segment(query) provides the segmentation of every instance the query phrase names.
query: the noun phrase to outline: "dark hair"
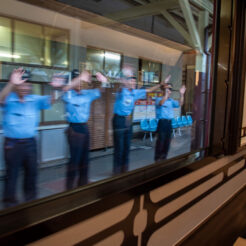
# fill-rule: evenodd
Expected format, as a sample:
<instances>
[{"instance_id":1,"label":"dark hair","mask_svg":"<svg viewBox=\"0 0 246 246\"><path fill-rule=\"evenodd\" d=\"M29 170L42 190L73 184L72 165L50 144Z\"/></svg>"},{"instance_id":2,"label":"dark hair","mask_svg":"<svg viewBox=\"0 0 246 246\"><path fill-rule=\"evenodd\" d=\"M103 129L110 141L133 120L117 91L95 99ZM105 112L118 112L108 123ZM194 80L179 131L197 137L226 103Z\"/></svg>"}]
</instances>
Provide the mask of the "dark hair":
<instances>
[{"instance_id":1,"label":"dark hair","mask_svg":"<svg viewBox=\"0 0 246 246\"><path fill-rule=\"evenodd\" d=\"M22 79L25 80L29 81L30 80L32 76L30 70L24 70L24 74L22 75Z\"/></svg>"},{"instance_id":2,"label":"dark hair","mask_svg":"<svg viewBox=\"0 0 246 246\"><path fill-rule=\"evenodd\" d=\"M173 88L173 87L172 83L171 83L167 82L169 83L165 83L172 88Z\"/></svg>"},{"instance_id":3,"label":"dark hair","mask_svg":"<svg viewBox=\"0 0 246 246\"><path fill-rule=\"evenodd\" d=\"M167 83L165 84L169 86L167 87L163 86L165 85L161 85L161 87L160 87L162 91L165 91L165 89L168 89L172 91L173 87L172 83Z\"/></svg>"},{"instance_id":4,"label":"dark hair","mask_svg":"<svg viewBox=\"0 0 246 246\"><path fill-rule=\"evenodd\" d=\"M73 79L79 76L80 73L78 69L73 69L71 72L71 79Z\"/></svg>"}]
</instances>

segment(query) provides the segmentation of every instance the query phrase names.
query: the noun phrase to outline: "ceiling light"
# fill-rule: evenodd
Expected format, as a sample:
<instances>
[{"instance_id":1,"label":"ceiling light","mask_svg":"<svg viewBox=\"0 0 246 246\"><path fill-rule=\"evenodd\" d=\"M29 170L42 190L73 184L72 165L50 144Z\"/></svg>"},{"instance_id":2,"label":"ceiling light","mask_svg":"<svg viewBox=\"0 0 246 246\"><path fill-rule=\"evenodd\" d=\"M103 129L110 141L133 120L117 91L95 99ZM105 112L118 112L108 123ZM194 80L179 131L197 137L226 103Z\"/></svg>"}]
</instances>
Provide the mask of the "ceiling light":
<instances>
[{"instance_id":1,"label":"ceiling light","mask_svg":"<svg viewBox=\"0 0 246 246\"><path fill-rule=\"evenodd\" d=\"M13 58L18 59L22 57L19 55L13 54L13 55L9 53L6 53L0 52L0 57L11 58Z\"/></svg>"}]
</instances>

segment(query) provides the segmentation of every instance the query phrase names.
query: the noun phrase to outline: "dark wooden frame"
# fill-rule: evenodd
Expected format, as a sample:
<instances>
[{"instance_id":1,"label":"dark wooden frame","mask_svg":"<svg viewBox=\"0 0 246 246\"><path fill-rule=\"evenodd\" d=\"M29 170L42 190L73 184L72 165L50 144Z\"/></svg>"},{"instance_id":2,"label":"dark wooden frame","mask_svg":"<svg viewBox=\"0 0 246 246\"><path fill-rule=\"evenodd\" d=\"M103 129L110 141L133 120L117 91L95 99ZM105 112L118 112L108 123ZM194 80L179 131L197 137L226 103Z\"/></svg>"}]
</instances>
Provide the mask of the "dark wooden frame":
<instances>
[{"instance_id":1,"label":"dark wooden frame","mask_svg":"<svg viewBox=\"0 0 246 246\"><path fill-rule=\"evenodd\" d=\"M234 12L233 14L235 19L234 26L233 40L234 53L232 66L231 66L233 70L232 75L232 82L231 109L230 119L228 125L228 130L226 134L227 138L227 145L228 153L231 154L235 153L246 147L246 146L241 146L241 137L243 128L242 124L244 107L244 102L246 95L244 94L245 88L245 83L246 59L245 55L246 51L246 1L236 1L234 5Z\"/></svg>"},{"instance_id":2,"label":"dark wooden frame","mask_svg":"<svg viewBox=\"0 0 246 246\"><path fill-rule=\"evenodd\" d=\"M213 50L214 57L213 58L213 99L212 97L213 106L211 118L210 151L209 149L209 154L214 155L220 155L226 153L225 142L225 134L227 122L228 114L228 95L230 95L231 91L229 88L230 74L230 62L231 46L232 14L231 16L232 2L234 0L218 0L216 5L215 26L214 38L215 40ZM223 67L219 64L222 64L227 67Z\"/></svg>"}]
</instances>

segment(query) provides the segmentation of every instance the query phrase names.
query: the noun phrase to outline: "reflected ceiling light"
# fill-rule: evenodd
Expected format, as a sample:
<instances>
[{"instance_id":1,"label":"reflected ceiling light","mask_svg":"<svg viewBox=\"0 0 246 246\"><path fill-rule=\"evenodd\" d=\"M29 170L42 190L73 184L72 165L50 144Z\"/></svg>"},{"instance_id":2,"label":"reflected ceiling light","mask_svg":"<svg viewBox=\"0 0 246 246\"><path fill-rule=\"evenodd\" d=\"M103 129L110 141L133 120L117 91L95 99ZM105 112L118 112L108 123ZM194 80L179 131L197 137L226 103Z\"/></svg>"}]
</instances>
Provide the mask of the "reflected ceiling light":
<instances>
[{"instance_id":1,"label":"reflected ceiling light","mask_svg":"<svg viewBox=\"0 0 246 246\"><path fill-rule=\"evenodd\" d=\"M116 60L120 60L121 59L120 55L110 53L106 53L101 55L103 55L103 56L109 59Z\"/></svg>"},{"instance_id":2,"label":"reflected ceiling light","mask_svg":"<svg viewBox=\"0 0 246 246\"><path fill-rule=\"evenodd\" d=\"M10 58L14 58L18 59L22 57L19 55L13 54L13 55L9 53L6 53L0 52L0 57Z\"/></svg>"}]
</instances>

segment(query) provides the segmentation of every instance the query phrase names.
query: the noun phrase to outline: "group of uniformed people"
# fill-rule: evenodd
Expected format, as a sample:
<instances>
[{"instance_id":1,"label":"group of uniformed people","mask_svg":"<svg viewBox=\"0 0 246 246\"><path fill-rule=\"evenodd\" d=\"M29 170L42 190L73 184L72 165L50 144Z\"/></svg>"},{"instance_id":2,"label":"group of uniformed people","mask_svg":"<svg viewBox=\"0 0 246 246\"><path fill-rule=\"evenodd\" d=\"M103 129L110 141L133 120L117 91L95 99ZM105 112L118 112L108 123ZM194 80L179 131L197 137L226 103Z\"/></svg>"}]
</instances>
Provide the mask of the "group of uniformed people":
<instances>
[{"instance_id":1,"label":"group of uniformed people","mask_svg":"<svg viewBox=\"0 0 246 246\"><path fill-rule=\"evenodd\" d=\"M13 71L7 84L0 93L0 101L2 108L3 118L4 146L4 156L6 168L6 173L4 191L4 205L7 207L18 204L16 197L16 189L17 179L20 168L24 167L24 181L23 188L25 201L34 200L37 195L37 189L36 185L37 177L37 145L35 140L37 128L39 121L40 110L47 109L58 99L55 91L59 90L66 109L66 117L69 125L67 131L67 136L70 152L70 160L67 166L66 177L66 188L69 189L88 183L89 145L89 132L87 122L90 115L90 106L93 101L100 97L100 89L82 89L82 84L91 82L91 74L86 71L77 74L73 74L71 83L65 85L63 76L55 75L50 84L54 89L51 95L43 96L31 94L31 84L23 76L25 72L20 68ZM155 157L156 161L166 159L171 139L171 119L174 117L173 112L173 108L183 106L185 89L183 85L180 90L180 100L176 101L170 98L172 87L169 82L170 76L167 77L164 82L147 89L136 89L136 80L133 69L129 66L125 66L122 71L121 82L121 89L117 92L114 108L113 127L114 151L113 172L117 174L128 170L130 144L132 136L132 115L135 103L137 100L146 98L146 93L154 91L160 88L163 92L163 96L156 99L156 112L158 120L158 136L156 144ZM104 83L108 80L102 73L96 73L97 81ZM79 180L75 183L77 174Z\"/></svg>"}]
</instances>

